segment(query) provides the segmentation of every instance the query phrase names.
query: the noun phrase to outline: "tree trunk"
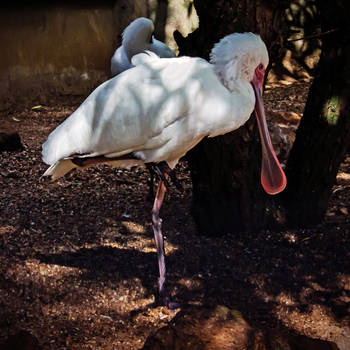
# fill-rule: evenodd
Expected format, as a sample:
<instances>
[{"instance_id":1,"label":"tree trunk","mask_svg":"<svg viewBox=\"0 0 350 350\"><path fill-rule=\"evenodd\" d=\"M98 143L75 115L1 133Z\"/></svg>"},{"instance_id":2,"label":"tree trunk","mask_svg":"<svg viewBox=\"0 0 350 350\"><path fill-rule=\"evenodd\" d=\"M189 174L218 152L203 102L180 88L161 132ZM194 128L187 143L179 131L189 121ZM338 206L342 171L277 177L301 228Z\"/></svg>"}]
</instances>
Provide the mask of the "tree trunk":
<instances>
[{"instance_id":1,"label":"tree trunk","mask_svg":"<svg viewBox=\"0 0 350 350\"><path fill-rule=\"evenodd\" d=\"M188 158L193 182L193 213L200 233L219 234L244 230L272 228L283 224L288 227L295 226L303 226L320 222L324 215L339 166L350 144L350 36L347 21L345 0L335 2L318 0L318 4L322 25L322 32L337 31L321 36L323 47L322 55L314 82L310 91L306 107L286 169L288 181L286 192L276 196L266 196L260 185L260 147L255 120L251 120L238 130L224 136L202 142L188 154ZM207 2L195 2L200 19L200 28L186 39L179 38L181 53L201 55L207 58L212 45L229 32L249 30L260 33L268 48L272 62L279 56L280 30L283 8L264 6L264 2L244 0L233 2L221 0L215 3Z\"/></svg>"},{"instance_id":2,"label":"tree trunk","mask_svg":"<svg viewBox=\"0 0 350 350\"><path fill-rule=\"evenodd\" d=\"M284 195L287 224L291 226L302 226L319 223L324 216L332 189L335 182L338 169L350 144L350 32L345 4L346 0L334 2L322 0L318 2L321 18L322 33L335 29L338 30L322 37L323 49L316 76L310 90L304 114L297 132L296 139L287 164L286 174L289 182L287 189Z\"/></svg>"},{"instance_id":3,"label":"tree trunk","mask_svg":"<svg viewBox=\"0 0 350 350\"><path fill-rule=\"evenodd\" d=\"M191 172L193 187L193 215L200 233L213 234L218 234L261 227L271 221L276 221L275 217L271 218L270 213L277 212L268 208L274 204L264 193L260 184L261 148L255 119L251 118L243 127L229 134L211 139L204 140L188 154L187 158ZM200 27L185 39L178 33L173 34L180 48L180 55L200 56L208 59L210 51L214 44L226 35L235 32L251 31L260 34L267 46L270 56L270 62L275 61L281 54L282 33L280 23L283 18L284 10L290 1L268 1L248 0L230 1L226 0L212 1L198 1L194 2L200 21Z\"/></svg>"}]
</instances>

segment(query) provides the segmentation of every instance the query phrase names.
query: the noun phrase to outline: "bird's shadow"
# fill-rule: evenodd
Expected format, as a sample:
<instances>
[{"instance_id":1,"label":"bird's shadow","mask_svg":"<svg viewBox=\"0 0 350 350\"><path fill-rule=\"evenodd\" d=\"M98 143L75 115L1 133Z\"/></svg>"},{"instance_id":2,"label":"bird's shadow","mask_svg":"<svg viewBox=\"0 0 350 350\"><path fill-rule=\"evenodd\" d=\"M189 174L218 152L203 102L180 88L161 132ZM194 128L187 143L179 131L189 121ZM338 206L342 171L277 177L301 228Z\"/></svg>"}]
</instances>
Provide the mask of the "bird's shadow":
<instances>
[{"instance_id":1,"label":"bird's shadow","mask_svg":"<svg viewBox=\"0 0 350 350\"><path fill-rule=\"evenodd\" d=\"M115 282L133 278L139 278L145 287L152 290L157 276L155 267L156 259L156 255L154 252L146 253L133 249L121 249L113 247L100 246L93 248L81 248L75 251L65 251L55 254L47 254L37 253L35 257L42 263L77 268L83 270L82 279L89 280L95 280L99 277L103 276L107 280ZM132 262L132 268L130 268L130 262Z\"/></svg>"}]
</instances>

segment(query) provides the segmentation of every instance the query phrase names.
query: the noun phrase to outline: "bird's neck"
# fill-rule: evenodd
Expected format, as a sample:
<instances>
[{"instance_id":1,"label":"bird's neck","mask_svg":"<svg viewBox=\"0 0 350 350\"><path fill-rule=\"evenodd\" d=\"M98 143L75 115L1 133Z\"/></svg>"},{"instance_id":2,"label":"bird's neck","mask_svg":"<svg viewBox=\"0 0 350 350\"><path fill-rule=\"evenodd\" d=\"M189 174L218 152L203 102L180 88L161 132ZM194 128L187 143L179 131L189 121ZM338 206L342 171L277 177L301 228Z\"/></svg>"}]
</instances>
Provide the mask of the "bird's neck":
<instances>
[{"instance_id":1,"label":"bird's neck","mask_svg":"<svg viewBox=\"0 0 350 350\"><path fill-rule=\"evenodd\" d=\"M131 58L135 55L147 49L148 45L147 43L146 43L142 40L136 40L132 42L128 42L125 44L123 44L126 55L129 61L131 62Z\"/></svg>"},{"instance_id":2,"label":"bird's neck","mask_svg":"<svg viewBox=\"0 0 350 350\"><path fill-rule=\"evenodd\" d=\"M237 79L231 91L226 87L227 94L225 94L225 101L219 109L217 105L213 107L216 112L214 127L210 133L209 137L213 137L218 135L222 135L238 128L246 122L249 118L254 109L255 101L254 91L250 83L245 79Z\"/></svg>"},{"instance_id":3,"label":"bird's neck","mask_svg":"<svg viewBox=\"0 0 350 350\"><path fill-rule=\"evenodd\" d=\"M126 54L130 62L132 57L137 54L147 49L151 40L152 33L154 27L143 23L135 24L131 27L126 28L123 34L123 40L122 44L124 48Z\"/></svg>"}]
</instances>

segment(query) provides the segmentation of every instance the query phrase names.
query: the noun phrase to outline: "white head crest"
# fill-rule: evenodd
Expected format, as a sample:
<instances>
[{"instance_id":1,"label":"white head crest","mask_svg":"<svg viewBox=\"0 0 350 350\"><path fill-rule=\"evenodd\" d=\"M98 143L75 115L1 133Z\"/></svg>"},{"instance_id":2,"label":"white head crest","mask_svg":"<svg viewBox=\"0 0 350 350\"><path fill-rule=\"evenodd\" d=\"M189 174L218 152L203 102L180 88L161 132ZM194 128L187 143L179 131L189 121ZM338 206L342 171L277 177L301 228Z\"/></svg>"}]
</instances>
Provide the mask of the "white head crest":
<instances>
[{"instance_id":1,"label":"white head crest","mask_svg":"<svg viewBox=\"0 0 350 350\"><path fill-rule=\"evenodd\" d=\"M245 79L250 82L252 80L255 68L261 63L264 66L265 70L269 62L267 49L260 36L252 33L235 33L222 38L219 43L215 44L210 55L210 61L214 66L214 70L222 82L228 89L232 90L237 79Z\"/></svg>"}]
</instances>

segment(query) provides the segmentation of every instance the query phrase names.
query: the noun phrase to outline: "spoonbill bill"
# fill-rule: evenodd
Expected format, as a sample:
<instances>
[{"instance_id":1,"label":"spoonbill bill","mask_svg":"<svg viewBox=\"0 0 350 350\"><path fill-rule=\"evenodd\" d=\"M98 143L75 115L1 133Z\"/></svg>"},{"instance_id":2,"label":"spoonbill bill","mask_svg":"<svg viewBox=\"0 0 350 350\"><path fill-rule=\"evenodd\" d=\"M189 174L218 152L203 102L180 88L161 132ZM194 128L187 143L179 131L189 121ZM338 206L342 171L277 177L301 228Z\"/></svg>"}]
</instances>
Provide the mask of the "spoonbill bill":
<instances>
[{"instance_id":1,"label":"spoonbill bill","mask_svg":"<svg viewBox=\"0 0 350 350\"><path fill-rule=\"evenodd\" d=\"M154 38L153 31L154 33L154 26L152 20L142 17L140 17L131 22L125 29L122 36L122 44L115 52L111 59L111 74L114 76L132 67L131 61L132 57L146 50L154 52L161 58L168 58L175 57L175 53L164 43Z\"/></svg>"},{"instance_id":2,"label":"spoonbill bill","mask_svg":"<svg viewBox=\"0 0 350 350\"><path fill-rule=\"evenodd\" d=\"M163 238L159 213L164 197L168 178L181 157L205 137L213 137L227 133L238 128L246 122L254 109L261 137L262 153L261 184L268 194L277 194L286 187L286 178L273 149L266 122L261 92L266 68L268 64L268 53L265 45L259 36L252 33L230 34L219 41L212 49L210 63L200 58L183 57L168 59L159 57L150 51L136 55L132 60L133 68L105 82L94 90L80 106L61 124L50 134L42 149L43 161L50 166L43 175L55 179L75 168L81 169L100 163L105 163L117 167L129 167L141 165L154 166L160 175L159 181L152 211L152 220L159 267L159 290L158 303L173 308L175 304L171 300L166 287L166 271Z\"/></svg>"}]
</instances>

